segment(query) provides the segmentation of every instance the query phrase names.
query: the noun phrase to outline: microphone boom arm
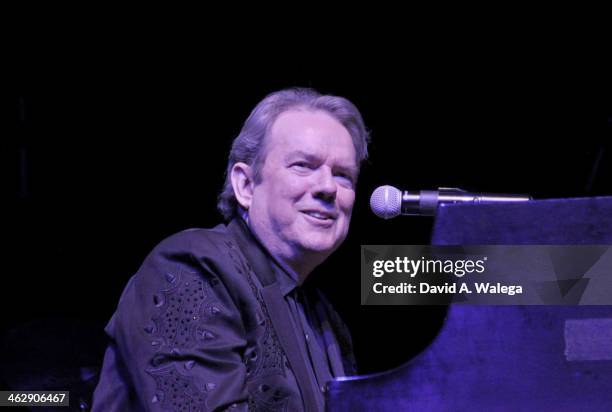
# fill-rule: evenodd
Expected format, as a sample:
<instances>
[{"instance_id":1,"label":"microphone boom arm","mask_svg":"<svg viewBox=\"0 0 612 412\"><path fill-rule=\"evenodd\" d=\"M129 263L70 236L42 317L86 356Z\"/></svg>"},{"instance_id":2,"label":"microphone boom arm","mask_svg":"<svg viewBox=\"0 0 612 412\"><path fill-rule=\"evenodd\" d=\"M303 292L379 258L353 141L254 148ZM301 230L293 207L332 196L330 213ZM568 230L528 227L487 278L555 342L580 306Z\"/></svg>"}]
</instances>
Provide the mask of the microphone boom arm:
<instances>
[{"instance_id":1,"label":"microphone boom arm","mask_svg":"<svg viewBox=\"0 0 612 412\"><path fill-rule=\"evenodd\" d=\"M402 191L402 206L401 215L407 215L432 216L436 214L438 205L444 203L486 203L490 202L495 203L505 203L518 202L532 200L531 196L524 194L504 194L482 193L471 193L459 188L449 188L441 187L437 190L407 191Z\"/></svg>"}]
</instances>

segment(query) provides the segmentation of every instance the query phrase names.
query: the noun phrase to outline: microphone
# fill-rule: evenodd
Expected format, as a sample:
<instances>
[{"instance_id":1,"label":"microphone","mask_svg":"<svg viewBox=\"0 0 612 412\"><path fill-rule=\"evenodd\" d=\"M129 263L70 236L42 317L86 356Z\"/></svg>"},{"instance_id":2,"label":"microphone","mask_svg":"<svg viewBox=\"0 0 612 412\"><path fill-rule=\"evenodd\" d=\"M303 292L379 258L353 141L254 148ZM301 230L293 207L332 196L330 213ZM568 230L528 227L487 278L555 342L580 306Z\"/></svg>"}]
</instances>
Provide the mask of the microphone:
<instances>
[{"instance_id":1,"label":"microphone","mask_svg":"<svg viewBox=\"0 0 612 412\"><path fill-rule=\"evenodd\" d=\"M503 194L481 193L471 193L461 189L455 188L441 188L431 191L426 190L418 191L402 191L392 186L385 185L375 189L370 198L370 206L374 214L384 219L388 219L393 218L399 215L426 216L431 216L435 215L439 204L446 203L506 203L523 202L532 200L531 196L524 194Z\"/></svg>"}]
</instances>

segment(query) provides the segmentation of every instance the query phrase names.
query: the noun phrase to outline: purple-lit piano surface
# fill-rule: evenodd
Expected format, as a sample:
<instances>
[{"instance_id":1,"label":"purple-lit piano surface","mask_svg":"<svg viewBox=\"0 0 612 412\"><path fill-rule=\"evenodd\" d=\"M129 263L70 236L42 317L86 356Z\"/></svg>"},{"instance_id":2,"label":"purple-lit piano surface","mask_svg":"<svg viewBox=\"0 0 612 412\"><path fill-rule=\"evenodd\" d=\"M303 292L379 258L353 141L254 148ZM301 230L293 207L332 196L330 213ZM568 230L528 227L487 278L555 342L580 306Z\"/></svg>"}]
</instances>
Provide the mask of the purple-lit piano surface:
<instances>
[{"instance_id":1,"label":"purple-lit piano surface","mask_svg":"<svg viewBox=\"0 0 612 412\"><path fill-rule=\"evenodd\" d=\"M396 411L400 410L429 411L612 411L612 306L484 306L450 305L445 321L438 335L426 349L407 363L393 370L373 375L348 378L332 382L328 392L328 409L332 411ZM432 236L432 244L441 245L532 244L581 245L612 245L612 197L542 200L518 204L443 205L439 209ZM580 269L586 273L588 264Z\"/></svg>"}]
</instances>

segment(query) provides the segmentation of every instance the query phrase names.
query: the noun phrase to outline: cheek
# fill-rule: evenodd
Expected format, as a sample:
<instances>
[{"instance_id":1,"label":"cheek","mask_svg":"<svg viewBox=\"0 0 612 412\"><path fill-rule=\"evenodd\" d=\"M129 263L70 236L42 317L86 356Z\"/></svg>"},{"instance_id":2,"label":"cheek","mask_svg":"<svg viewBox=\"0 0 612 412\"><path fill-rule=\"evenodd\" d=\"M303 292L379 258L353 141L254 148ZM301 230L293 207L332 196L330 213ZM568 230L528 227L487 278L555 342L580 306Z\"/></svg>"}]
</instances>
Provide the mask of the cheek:
<instances>
[{"instance_id":1,"label":"cheek","mask_svg":"<svg viewBox=\"0 0 612 412\"><path fill-rule=\"evenodd\" d=\"M288 176L279 184L277 194L278 197L276 199L272 199L272 201L280 200L289 201L296 201L303 197L308 191L308 183L305 179L301 179L294 177Z\"/></svg>"},{"instance_id":2,"label":"cheek","mask_svg":"<svg viewBox=\"0 0 612 412\"><path fill-rule=\"evenodd\" d=\"M355 198L355 192L351 190L346 190L346 189L339 193L338 200L339 206L344 213L349 217L351 216L352 210L354 204Z\"/></svg>"},{"instance_id":3,"label":"cheek","mask_svg":"<svg viewBox=\"0 0 612 412\"><path fill-rule=\"evenodd\" d=\"M274 189L269 192L268 203L269 210L272 212L283 225L290 225L296 222L297 214L297 204L303 196L305 192L302 183L293 179L286 179L278 183Z\"/></svg>"},{"instance_id":4,"label":"cheek","mask_svg":"<svg viewBox=\"0 0 612 412\"><path fill-rule=\"evenodd\" d=\"M291 179L287 176L279 175L271 177L267 176L264 177L265 180L261 189L265 197L270 208L281 207L280 203L289 201L293 199L299 191L299 182L295 181L295 179Z\"/></svg>"}]
</instances>

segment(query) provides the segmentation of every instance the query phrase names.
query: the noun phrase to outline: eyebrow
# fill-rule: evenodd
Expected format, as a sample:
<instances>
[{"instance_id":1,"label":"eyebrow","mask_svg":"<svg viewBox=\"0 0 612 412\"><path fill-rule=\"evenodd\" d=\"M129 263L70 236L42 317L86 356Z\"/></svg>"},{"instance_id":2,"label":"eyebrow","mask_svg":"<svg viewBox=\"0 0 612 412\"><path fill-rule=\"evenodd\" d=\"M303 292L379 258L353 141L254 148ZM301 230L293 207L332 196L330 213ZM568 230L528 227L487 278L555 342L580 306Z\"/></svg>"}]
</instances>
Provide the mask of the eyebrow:
<instances>
[{"instance_id":1,"label":"eyebrow","mask_svg":"<svg viewBox=\"0 0 612 412\"><path fill-rule=\"evenodd\" d=\"M308 161L315 162L320 161L319 157L313 154L300 150L296 150L286 155L285 160L287 161L291 161L297 158L302 158ZM356 178L358 174L358 168L354 166L338 165L337 168L345 172L349 172L351 174Z\"/></svg>"},{"instance_id":2,"label":"eyebrow","mask_svg":"<svg viewBox=\"0 0 612 412\"><path fill-rule=\"evenodd\" d=\"M285 160L288 161L292 160L296 158L303 158L309 161L316 161L320 159L317 156L310 153L305 152L301 150L296 150L286 155Z\"/></svg>"}]
</instances>

